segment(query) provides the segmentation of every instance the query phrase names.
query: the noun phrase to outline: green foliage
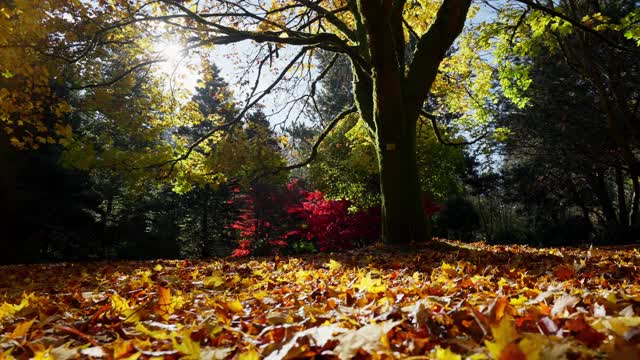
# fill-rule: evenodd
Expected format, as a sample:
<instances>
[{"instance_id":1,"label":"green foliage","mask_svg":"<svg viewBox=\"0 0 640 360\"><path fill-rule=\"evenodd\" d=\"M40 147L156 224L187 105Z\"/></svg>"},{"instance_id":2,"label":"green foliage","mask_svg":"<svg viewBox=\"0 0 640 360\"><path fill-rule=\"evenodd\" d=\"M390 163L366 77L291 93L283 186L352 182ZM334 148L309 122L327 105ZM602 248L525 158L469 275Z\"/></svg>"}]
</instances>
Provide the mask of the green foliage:
<instances>
[{"instance_id":1,"label":"green foliage","mask_svg":"<svg viewBox=\"0 0 640 360\"><path fill-rule=\"evenodd\" d=\"M422 191L428 193L437 201L442 201L451 195L462 192L462 185L461 178L464 172L464 154L460 147L447 146L440 143L437 139L432 129L420 127L418 133L417 146L418 168L419 180Z\"/></svg>"},{"instance_id":2,"label":"green foliage","mask_svg":"<svg viewBox=\"0 0 640 360\"><path fill-rule=\"evenodd\" d=\"M311 164L309 168L309 180L311 186L325 193L328 199L347 199L353 202L355 206L365 208L379 203L377 161L375 150L365 126L358 116L350 116L335 128L331 134L327 137L321 146L318 160Z\"/></svg>"}]
</instances>

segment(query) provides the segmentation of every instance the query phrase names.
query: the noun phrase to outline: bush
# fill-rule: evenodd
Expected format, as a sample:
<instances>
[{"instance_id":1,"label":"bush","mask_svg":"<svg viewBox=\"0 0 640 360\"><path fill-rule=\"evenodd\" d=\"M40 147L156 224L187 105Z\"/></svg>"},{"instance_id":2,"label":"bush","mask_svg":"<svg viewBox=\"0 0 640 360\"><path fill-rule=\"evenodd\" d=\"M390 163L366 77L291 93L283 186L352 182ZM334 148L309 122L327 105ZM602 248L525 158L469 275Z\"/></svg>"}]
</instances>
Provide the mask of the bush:
<instances>
[{"instance_id":1,"label":"bush","mask_svg":"<svg viewBox=\"0 0 640 360\"><path fill-rule=\"evenodd\" d=\"M453 196L446 200L442 209L439 214L435 225L446 232L448 238L458 238L461 240L468 241L473 239L474 231L478 229L480 224L480 218L471 201L465 198L458 196Z\"/></svg>"},{"instance_id":2,"label":"bush","mask_svg":"<svg viewBox=\"0 0 640 360\"><path fill-rule=\"evenodd\" d=\"M268 202L259 202L255 200L255 194L244 195L245 209L231 227L239 232L239 247L234 251L233 256L245 256L251 254L262 255L272 252L300 252L307 249L313 251L317 249L321 251L341 250L370 244L379 238L380 230L380 209L377 207L352 211L352 203L347 200L329 200L319 191L310 192L301 188L295 179L283 189L273 189Z\"/></svg>"},{"instance_id":3,"label":"bush","mask_svg":"<svg viewBox=\"0 0 640 360\"><path fill-rule=\"evenodd\" d=\"M316 242L320 251L340 250L370 244L378 238L380 233L380 208L372 208L350 212L351 202L347 200L326 200L321 192L317 191L308 193L302 205L302 216L308 226L301 230L307 239Z\"/></svg>"}]
</instances>

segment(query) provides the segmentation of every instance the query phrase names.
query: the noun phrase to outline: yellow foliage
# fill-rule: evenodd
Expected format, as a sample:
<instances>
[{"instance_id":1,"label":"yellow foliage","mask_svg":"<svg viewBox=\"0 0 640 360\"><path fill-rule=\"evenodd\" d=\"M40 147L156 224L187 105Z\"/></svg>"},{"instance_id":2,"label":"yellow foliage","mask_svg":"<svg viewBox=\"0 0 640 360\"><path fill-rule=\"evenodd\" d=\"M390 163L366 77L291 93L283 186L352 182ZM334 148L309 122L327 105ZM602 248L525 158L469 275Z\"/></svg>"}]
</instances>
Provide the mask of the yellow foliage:
<instances>
[{"instance_id":1,"label":"yellow foliage","mask_svg":"<svg viewBox=\"0 0 640 360\"><path fill-rule=\"evenodd\" d=\"M494 341L485 340L485 344L489 352L494 359L498 359L503 350L510 344L517 340L519 336L515 328L514 320L510 316L506 315L500 321L497 325L490 326Z\"/></svg>"},{"instance_id":2,"label":"yellow foliage","mask_svg":"<svg viewBox=\"0 0 640 360\"><path fill-rule=\"evenodd\" d=\"M10 318L19 311L28 307L32 301L36 299L35 294L31 293L27 294L23 294L21 299L18 304L10 304L5 302L0 305L0 321L4 321L9 318Z\"/></svg>"},{"instance_id":3,"label":"yellow foliage","mask_svg":"<svg viewBox=\"0 0 640 360\"><path fill-rule=\"evenodd\" d=\"M128 301L117 294L112 294L110 297L112 308L119 314L125 318L124 322L131 323L136 323L140 320L138 312L130 307Z\"/></svg>"}]
</instances>

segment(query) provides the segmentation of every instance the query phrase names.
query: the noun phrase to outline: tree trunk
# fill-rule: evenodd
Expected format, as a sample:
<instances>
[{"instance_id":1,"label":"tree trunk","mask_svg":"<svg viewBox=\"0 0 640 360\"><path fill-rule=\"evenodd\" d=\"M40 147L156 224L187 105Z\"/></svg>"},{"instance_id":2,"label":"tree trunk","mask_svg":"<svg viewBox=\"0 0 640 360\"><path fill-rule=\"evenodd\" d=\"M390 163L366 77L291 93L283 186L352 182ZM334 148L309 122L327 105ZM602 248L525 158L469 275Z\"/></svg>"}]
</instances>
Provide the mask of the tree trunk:
<instances>
[{"instance_id":1,"label":"tree trunk","mask_svg":"<svg viewBox=\"0 0 640 360\"><path fill-rule=\"evenodd\" d=\"M414 126L413 131L408 130L398 142L379 139L378 150L382 204L382 233L383 241L395 244L406 244L412 241L422 241L427 240L427 230L424 215L422 211L416 159L416 139Z\"/></svg>"},{"instance_id":2,"label":"tree trunk","mask_svg":"<svg viewBox=\"0 0 640 360\"><path fill-rule=\"evenodd\" d=\"M632 176L633 192L632 206L632 210L630 216L630 223L632 226L636 226L640 225L640 180L638 176Z\"/></svg>"},{"instance_id":3,"label":"tree trunk","mask_svg":"<svg viewBox=\"0 0 640 360\"><path fill-rule=\"evenodd\" d=\"M363 68L354 63L354 93L357 107L374 140L379 163L382 205L382 237L384 242L402 245L415 241L423 241L428 239L425 219L422 209L417 167L416 144L416 124L427 95L436 76L439 65L448 50L462 30L471 0L444 0L437 13L436 19L427 32L420 37L411 56L407 56L403 23L404 0L358 0L351 3L356 19L356 33L363 59L369 63L370 68ZM409 59L412 63L407 67Z\"/></svg>"},{"instance_id":4,"label":"tree trunk","mask_svg":"<svg viewBox=\"0 0 640 360\"><path fill-rule=\"evenodd\" d=\"M617 190L618 202L618 221L621 227L624 228L628 227L629 214L626 203L625 189L623 188L625 187L622 169L618 165L615 169L616 186Z\"/></svg>"},{"instance_id":5,"label":"tree trunk","mask_svg":"<svg viewBox=\"0 0 640 360\"><path fill-rule=\"evenodd\" d=\"M620 230L620 226L613 204L613 202L610 198L605 179L606 175L606 171L600 171L596 170L594 174L595 176L594 180L591 184L592 189L599 201L602 209L604 217L606 220L605 224L609 239L617 241Z\"/></svg>"}]
</instances>

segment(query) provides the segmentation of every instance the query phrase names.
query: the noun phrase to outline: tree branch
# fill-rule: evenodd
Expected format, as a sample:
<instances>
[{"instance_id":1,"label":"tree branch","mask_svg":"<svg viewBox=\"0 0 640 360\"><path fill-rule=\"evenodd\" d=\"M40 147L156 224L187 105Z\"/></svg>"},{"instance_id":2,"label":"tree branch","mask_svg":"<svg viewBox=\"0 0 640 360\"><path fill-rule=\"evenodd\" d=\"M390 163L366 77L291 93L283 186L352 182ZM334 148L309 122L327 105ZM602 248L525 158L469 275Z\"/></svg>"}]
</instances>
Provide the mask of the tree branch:
<instances>
[{"instance_id":1,"label":"tree branch","mask_svg":"<svg viewBox=\"0 0 640 360\"><path fill-rule=\"evenodd\" d=\"M332 12L326 9L314 2L309 0L296 0L300 3L321 14L333 25L338 29L346 36L351 40L355 42L356 38L355 32L352 30L343 22Z\"/></svg>"},{"instance_id":2,"label":"tree branch","mask_svg":"<svg viewBox=\"0 0 640 360\"><path fill-rule=\"evenodd\" d=\"M162 0L166 3L176 7L197 22L214 29L224 36L215 36L205 41L216 44L227 44L239 42L245 40L252 40L259 43L266 42L294 45L309 46L313 46L334 52L340 52L345 54L352 58L356 64L366 69L367 67L365 60L360 57L354 49L336 35L331 33L324 32L313 34L296 31L289 29L285 31L250 31L240 30L214 22L210 21L181 4L176 1Z\"/></svg>"},{"instance_id":3,"label":"tree branch","mask_svg":"<svg viewBox=\"0 0 640 360\"><path fill-rule=\"evenodd\" d=\"M121 80L136 70L142 67L153 65L151 64L167 61L164 59L158 59L154 60L149 60L136 65L128 69L119 75L115 77L108 81L99 83L92 83L84 85L78 86L73 86L67 88L73 90L80 90L99 87L108 86L112 85Z\"/></svg>"},{"instance_id":4,"label":"tree branch","mask_svg":"<svg viewBox=\"0 0 640 360\"><path fill-rule=\"evenodd\" d=\"M481 135L477 138L471 141L466 141L452 142L445 140L440 132L437 122L437 117L434 115L423 110L422 109L421 113L424 117L430 120L433 129L437 139L441 144L448 146L465 146L474 144L483 139L488 135L488 132L486 131Z\"/></svg>"},{"instance_id":5,"label":"tree branch","mask_svg":"<svg viewBox=\"0 0 640 360\"><path fill-rule=\"evenodd\" d=\"M275 80L259 95L253 101L249 98L244 108L230 121L224 124L218 126L212 129L188 146L186 152L174 159L166 161L162 163L153 165L152 167L160 167L171 164L169 170L161 177L166 177L170 176L178 162L182 161L187 159L195 149L199 145L219 131L225 130L240 122L247 112L263 98L272 91L279 82L283 79L286 74L310 48L305 46L287 65Z\"/></svg>"},{"instance_id":6,"label":"tree branch","mask_svg":"<svg viewBox=\"0 0 640 360\"><path fill-rule=\"evenodd\" d=\"M471 0L445 0L438 11L436 19L429 29L419 40L415 51L413 60L409 68L407 79L407 88L409 93L407 99L414 101L413 108L420 109L436 76L439 65L446 53L462 30L464 25Z\"/></svg>"},{"instance_id":7,"label":"tree branch","mask_svg":"<svg viewBox=\"0 0 640 360\"><path fill-rule=\"evenodd\" d=\"M278 168L276 170L274 173L281 171L285 171L303 167L309 164L316 158L318 153L318 149L322 142L330 133L334 129L336 125L348 115L356 112L356 106L352 106L349 108L344 110L335 117L328 125L323 131L315 142L309 155L305 160L299 163L294 164Z\"/></svg>"}]
</instances>

